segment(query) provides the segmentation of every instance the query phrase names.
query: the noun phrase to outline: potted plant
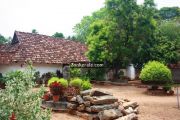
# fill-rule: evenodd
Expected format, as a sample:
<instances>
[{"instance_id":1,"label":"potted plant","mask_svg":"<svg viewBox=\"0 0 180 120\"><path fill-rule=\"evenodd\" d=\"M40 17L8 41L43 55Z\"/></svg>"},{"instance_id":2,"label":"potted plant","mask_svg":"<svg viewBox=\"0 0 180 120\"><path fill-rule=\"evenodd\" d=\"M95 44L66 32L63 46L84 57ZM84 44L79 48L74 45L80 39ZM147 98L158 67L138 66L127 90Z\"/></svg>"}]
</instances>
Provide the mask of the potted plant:
<instances>
[{"instance_id":1,"label":"potted plant","mask_svg":"<svg viewBox=\"0 0 180 120\"><path fill-rule=\"evenodd\" d=\"M44 91L43 99L46 101L50 100L51 95L47 90L45 93Z\"/></svg>"},{"instance_id":2,"label":"potted plant","mask_svg":"<svg viewBox=\"0 0 180 120\"><path fill-rule=\"evenodd\" d=\"M60 95L62 91L62 87L60 83L56 81L54 82L52 82L49 87L50 87L50 92L52 93L53 97L53 101L55 102L59 101Z\"/></svg>"}]
</instances>

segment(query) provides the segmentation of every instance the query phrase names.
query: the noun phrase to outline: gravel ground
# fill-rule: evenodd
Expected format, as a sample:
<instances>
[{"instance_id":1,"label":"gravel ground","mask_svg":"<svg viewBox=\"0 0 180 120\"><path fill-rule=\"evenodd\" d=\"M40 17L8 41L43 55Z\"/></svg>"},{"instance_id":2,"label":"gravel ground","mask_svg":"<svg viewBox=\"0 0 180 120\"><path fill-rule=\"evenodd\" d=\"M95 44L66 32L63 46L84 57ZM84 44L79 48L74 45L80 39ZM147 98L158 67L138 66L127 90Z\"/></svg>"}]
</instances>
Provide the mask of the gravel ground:
<instances>
[{"instance_id":1,"label":"gravel ground","mask_svg":"<svg viewBox=\"0 0 180 120\"><path fill-rule=\"evenodd\" d=\"M97 88L105 90L110 92L114 94L113 95L119 98L126 98L132 101L137 101L140 106L140 113L139 116L138 114L139 120L180 120L180 110L177 109L177 106L176 95L172 96L153 96L145 94L146 88L138 88L134 86L122 86L104 85L94 85L94 88ZM52 119L50 120L84 120L80 118L75 116L70 115L66 113L52 113Z\"/></svg>"}]
</instances>

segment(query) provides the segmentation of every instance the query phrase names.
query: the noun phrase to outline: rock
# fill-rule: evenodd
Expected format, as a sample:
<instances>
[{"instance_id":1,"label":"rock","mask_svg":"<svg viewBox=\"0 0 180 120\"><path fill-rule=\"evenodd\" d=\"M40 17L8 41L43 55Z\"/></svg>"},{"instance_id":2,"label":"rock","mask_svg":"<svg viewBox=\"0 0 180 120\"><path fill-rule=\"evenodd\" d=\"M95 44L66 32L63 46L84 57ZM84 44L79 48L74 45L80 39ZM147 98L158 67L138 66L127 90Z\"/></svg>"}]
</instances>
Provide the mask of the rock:
<instances>
[{"instance_id":1,"label":"rock","mask_svg":"<svg viewBox=\"0 0 180 120\"><path fill-rule=\"evenodd\" d=\"M83 118L87 120L99 120L99 118L97 114L85 113L83 113L78 111L77 110L76 115Z\"/></svg>"},{"instance_id":2,"label":"rock","mask_svg":"<svg viewBox=\"0 0 180 120\"><path fill-rule=\"evenodd\" d=\"M79 111L84 111L85 110L85 106L86 105L82 104L78 106L77 109Z\"/></svg>"},{"instance_id":3,"label":"rock","mask_svg":"<svg viewBox=\"0 0 180 120\"><path fill-rule=\"evenodd\" d=\"M105 110L98 113L98 117L99 115L100 120L112 120L117 118L123 116L123 115L119 109L108 109L110 110Z\"/></svg>"},{"instance_id":4,"label":"rock","mask_svg":"<svg viewBox=\"0 0 180 120\"><path fill-rule=\"evenodd\" d=\"M76 112L78 111L74 110L68 109L68 111L67 111L69 114L76 115Z\"/></svg>"},{"instance_id":5,"label":"rock","mask_svg":"<svg viewBox=\"0 0 180 120\"><path fill-rule=\"evenodd\" d=\"M91 91L90 96L100 96L109 95L113 95L111 93L104 91L95 89Z\"/></svg>"},{"instance_id":6,"label":"rock","mask_svg":"<svg viewBox=\"0 0 180 120\"><path fill-rule=\"evenodd\" d=\"M120 117L117 119L114 120L137 120L138 118L136 114L135 113L131 113L131 114L121 117Z\"/></svg>"},{"instance_id":7,"label":"rock","mask_svg":"<svg viewBox=\"0 0 180 120\"><path fill-rule=\"evenodd\" d=\"M124 110L124 107L121 105L119 105L118 109L120 110Z\"/></svg>"},{"instance_id":8,"label":"rock","mask_svg":"<svg viewBox=\"0 0 180 120\"><path fill-rule=\"evenodd\" d=\"M84 101L80 95L78 95L77 94L76 99L79 104L83 104L84 102Z\"/></svg>"},{"instance_id":9,"label":"rock","mask_svg":"<svg viewBox=\"0 0 180 120\"><path fill-rule=\"evenodd\" d=\"M85 110L86 111L90 113L92 112L90 107L86 107Z\"/></svg>"},{"instance_id":10,"label":"rock","mask_svg":"<svg viewBox=\"0 0 180 120\"><path fill-rule=\"evenodd\" d=\"M126 109L130 107L135 108L138 106L137 102L127 102L123 103L124 108Z\"/></svg>"},{"instance_id":11,"label":"rock","mask_svg":"<svg viewBox=\"0 0 180 120\"><path fill-rule=\"evenodd\" d=\"M84 104L86 107L90 107L91 104L90 101L85 101Z\"/></svg>"},{"instance_id":12,"label":"rock","mask_svg":"<svg viewBox=\"0 0 180 120\"><path fill-rule=\"evenodd\" d=\"M76 115L85 119L88 120L89 114L80 112L78 111L76 111Z\"/></svg>"},{"instance_id":13,"label":"rock","mask_svg":"<svg viewBox=\"0 0 180 120\"><path fill-rule=\"evenodd\" d=\"M139 114L139 107L137 107L134 109L134 113Z\"/></svg>"},{"instance_id":14,"label":"rock","mask_svg":"<svg viewBox=\"0 0 180 120\"><path fill-rule=\"evenodd\" d=\"M134 113L134 111L132 107L127 108L129 109L125 109L126 116L128 114Z\"/></svg>"},{"instance_id":15,"label":"rock","mask_svg":"<svg viewBox=\"0 0 180 120\"><path fill-rule=\"evenodd\" d=\"M102 96L92 97L90 101L92 104L97 105L107 104L111 104L118 101L118 99L113 96L107 95L106 96Z\"/></svg>"},{"instance_id":16,"label":"rock","mask_svg":"<svg viewBox=\"0 0 180 120\"><path fill-rule=\"evenodd\" d=\"M124 99L119 99L119 103L122 104L126 102L127 101L122 100Z\"/></svg>"},{"instance_id":17,"label":"rock","mask_svg":"<svg viewBox=\"0 0 180 120\"><path fill-rule=\"evenodd\" d=\"M90 94L92 91L92 89L90 89L88 90L83 91L80 93L83 97L84 96L90 95Z\"/></svg>"},{"instance_id":18,"label":"rock","mask_svg":"<svg viewBox=\"0 0 180 120\"><path fill-rule=\"evenodd\" d=\"M67 107L68 109L73 110L77 109L78 104L77 106L77 104L69 103L68 102Z\"/></svg>"},{"instance_id":19,"label":"rock","mask_svg":"<svg viewBox=\"0 0 180 120\"><path fill-rule=\"evenodd\" d=\"M74 97L70 99L70 102L77 102L77 101L76 97Z\"/></svg>"},{"instance_id":20,"label":"rock","mask_svg":"<svg viewBox=\"0 0 180 120\"><path fill-rule=\"evenodd\" d=\"M93 98L90 96L83 96L83 100L86 101L91 101Z\"/></svg>"},{"instance_id":21,"label":"rock","mask_svg":"<svg viewBox=\"0 0 180 120\"><path fill-rule=\"evenodd\" d=\"M117 109L119 105L116 101L114 104L98 105L94 105L89 107L89 109L87 106L87 110L86 108L87 112L99 112L104 110L113 109Z\"/></svg>"},{"instance_id":22,"label":"rock","mask_svg":"<svg viewBox=\"0 0 180 120\"><path fill-rule=\"evenodd\" d=\"M123 100L126 102L130 102L130 100L126 99Z\"/></svg>"}]
</instances>

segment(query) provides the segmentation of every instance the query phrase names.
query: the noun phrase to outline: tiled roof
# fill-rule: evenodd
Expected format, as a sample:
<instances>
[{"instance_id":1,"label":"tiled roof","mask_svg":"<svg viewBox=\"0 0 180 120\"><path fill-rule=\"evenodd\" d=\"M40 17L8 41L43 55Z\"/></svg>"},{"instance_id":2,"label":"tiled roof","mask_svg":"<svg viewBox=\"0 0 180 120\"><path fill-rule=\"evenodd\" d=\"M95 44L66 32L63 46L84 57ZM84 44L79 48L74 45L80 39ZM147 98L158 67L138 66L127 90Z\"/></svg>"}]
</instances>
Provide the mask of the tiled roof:
<instances>
[{"instance_id":1,"label":"tiled roof","mask_svg":"<svg viewBox=\"0 0 180 120\"><path fill-rule=\"evenodd\" d=\"M15 62L27 62L25 61L30 60L34 63L39 63L58 64L64 64L72 62L81 62L88 61L87 56L86 58L85 53L87 50L87 46L79 42L77 42L70 40L66 40L58 38L51 37L49 36L31 33L21 32L15 31L13 39L11 43L12 44L0 45L0 64L7 64Z\"/></svg>"}]
</instances>

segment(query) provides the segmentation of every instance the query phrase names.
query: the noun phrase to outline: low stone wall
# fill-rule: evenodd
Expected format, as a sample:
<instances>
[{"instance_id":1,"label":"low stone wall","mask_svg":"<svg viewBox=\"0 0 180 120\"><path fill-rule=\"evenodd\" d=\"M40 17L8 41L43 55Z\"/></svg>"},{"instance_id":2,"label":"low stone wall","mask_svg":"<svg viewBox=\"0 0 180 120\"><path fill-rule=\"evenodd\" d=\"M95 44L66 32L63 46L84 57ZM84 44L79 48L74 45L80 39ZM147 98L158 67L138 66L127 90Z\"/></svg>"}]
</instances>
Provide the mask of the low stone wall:
<instances>
[{"instance_id":1,"label":"low stone wall","mask_svg":"<svg viewBox=\"0 0 180 120\"><path fill-rule=\"evenodd\" d=\"M121 99L119 100L116 98L110 93L95 89L91 90L87 90L80 93L82 94L76 96L71 99L67 105L68 111L70 114L74 114L78 116L82 117L88 120L137 120L138 118L137 114L139 113L138 106L137 102L132 102L126 99Z\"/></svg>"}]
</instances>

